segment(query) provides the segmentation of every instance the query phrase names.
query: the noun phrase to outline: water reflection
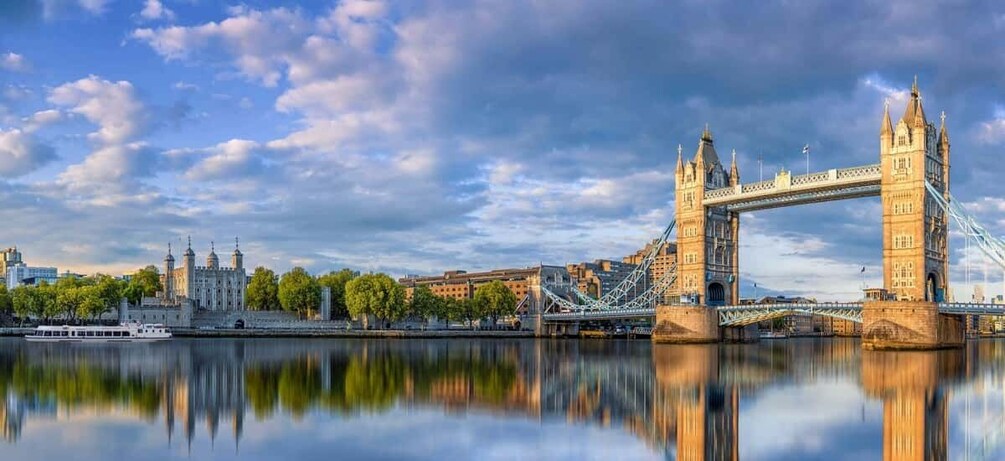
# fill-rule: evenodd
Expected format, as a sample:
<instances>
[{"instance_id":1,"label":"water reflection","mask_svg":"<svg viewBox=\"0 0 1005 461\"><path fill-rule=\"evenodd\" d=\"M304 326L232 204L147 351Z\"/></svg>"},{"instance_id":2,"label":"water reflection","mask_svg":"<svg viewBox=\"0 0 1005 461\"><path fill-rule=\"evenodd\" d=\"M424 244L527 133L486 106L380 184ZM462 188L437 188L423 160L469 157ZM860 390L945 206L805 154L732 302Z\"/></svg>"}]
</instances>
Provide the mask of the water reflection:
<instances>
[{"instance_id":1,"label":"water reflection","mask_svg":"<svg viewBox=\"0 0 1005 461\"><path fill-rule=\"evenodd\" d=\"M225 456L238 459L247 426L289 419L278 431L301 444L323 444L296 422L359 421L370 415L388 415L409 425L417 413L432 414L423 421L443 421L468 415L485 415L489 422L522 421L544 428L562 427L562 445L509 433L496 433L520 458L635 459L642 453L657 459L702 460L799 459L870 459L898 460L1005 459L999 440L1005 439L1002 361L1005 342L981 341L964 350L928 352L863 352L855 340L819 340L767 342L755 345L651 345L645 342L493 341L180 340L162 344L101 346L30 344L9 338L0 342L0 429L7 445L0 445L0 457L27 460L39 455L20 449L19 441L37 425L37 431L72 428L81 421L126 421L128 427L160 428L168 449L143 441L159 460L192 455L192 441L206 436L212 448L220 438L235 446ZM614 447L597 436L612 433L628 436ZM52 437L48 449L70 453L74 448ZM196 452L197 459L225 457L224 451ZM454 458L477 457L477 452L447 451ZM355 453L364 458L379 454L362 445ZM265 452L253 452L247 459L271 459ZM106 437L125 437L116 431Z\"/></svg>"}]
</instances>

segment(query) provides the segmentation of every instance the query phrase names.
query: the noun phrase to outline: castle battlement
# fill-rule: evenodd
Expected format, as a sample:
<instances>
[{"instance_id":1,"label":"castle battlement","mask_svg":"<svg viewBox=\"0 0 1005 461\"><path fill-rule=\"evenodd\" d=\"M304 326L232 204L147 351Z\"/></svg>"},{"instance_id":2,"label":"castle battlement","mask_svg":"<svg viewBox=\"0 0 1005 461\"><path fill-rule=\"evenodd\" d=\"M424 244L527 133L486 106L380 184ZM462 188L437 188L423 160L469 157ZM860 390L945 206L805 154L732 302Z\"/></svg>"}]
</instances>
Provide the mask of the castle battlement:
<instances>
[{"instance_id":1,"label":"castle battlement","mask_svg":"<svg viewBox=\"0 0 1005 461\"><path fill-rule=\"evenodd\" d=\"M215 271L231 272L235 272L238 270L231 267L227 267L211 268L207 266L194 266L193 268L194 270Z\"/></svg>"}]
</instances>

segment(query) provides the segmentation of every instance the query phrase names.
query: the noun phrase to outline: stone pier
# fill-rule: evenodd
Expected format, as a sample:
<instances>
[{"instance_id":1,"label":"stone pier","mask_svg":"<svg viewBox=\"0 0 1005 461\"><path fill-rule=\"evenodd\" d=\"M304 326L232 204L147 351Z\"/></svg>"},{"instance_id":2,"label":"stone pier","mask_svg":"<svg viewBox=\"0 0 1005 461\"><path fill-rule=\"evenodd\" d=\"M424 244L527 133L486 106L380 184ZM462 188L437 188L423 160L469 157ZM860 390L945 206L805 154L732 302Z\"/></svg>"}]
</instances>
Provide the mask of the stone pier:
<instances>
[{"instance_id":1,"label":"stone pier","mask_svg":"<svg viewBox=\"0 0 1005 461\"><path fill-rule=\"evenodd\" d=\"M720 334L718 314L715 309L704 306L675 306L661 305L656 307L656 325L652 334L652 341L658 343L704 343L719 342Z\"/></svg>"},{"instance_id":2,"label":"stone pier","mask_svg":"<svg viewBox=\"0 0 1005 461\"><path fill-rule=\"evenodd\" d=\"M862 313L863 320L862 337L862 345L864 349L874 350L893 349L931 349L963 347L965 343L965 331L963 317L957 315L939 314L937 303L922 301L872 301L864 303Z\"/></svg>"}]
</instances>

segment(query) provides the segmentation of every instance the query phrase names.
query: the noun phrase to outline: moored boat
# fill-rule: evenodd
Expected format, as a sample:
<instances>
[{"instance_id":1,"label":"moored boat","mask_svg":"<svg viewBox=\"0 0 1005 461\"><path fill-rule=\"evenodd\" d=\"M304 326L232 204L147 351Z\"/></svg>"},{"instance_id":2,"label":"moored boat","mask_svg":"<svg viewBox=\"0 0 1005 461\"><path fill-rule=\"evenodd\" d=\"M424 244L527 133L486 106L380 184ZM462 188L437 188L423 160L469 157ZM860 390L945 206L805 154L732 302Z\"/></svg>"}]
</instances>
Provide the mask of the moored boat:
<instances>
[{"instance_id":1,"label":"moored boat","mask_svg":"<svg viewBox=\"0 0 1005 461\"><path fill-rule=\"evenodd\" d=\"M164 324L141 324L137 322L122 323L117 326L39 326L32 333L25 336L26 340L32 342L80 342L85 343L108 342L146 342L170 339L172 335Z\"/></svg>"}]
</instances>

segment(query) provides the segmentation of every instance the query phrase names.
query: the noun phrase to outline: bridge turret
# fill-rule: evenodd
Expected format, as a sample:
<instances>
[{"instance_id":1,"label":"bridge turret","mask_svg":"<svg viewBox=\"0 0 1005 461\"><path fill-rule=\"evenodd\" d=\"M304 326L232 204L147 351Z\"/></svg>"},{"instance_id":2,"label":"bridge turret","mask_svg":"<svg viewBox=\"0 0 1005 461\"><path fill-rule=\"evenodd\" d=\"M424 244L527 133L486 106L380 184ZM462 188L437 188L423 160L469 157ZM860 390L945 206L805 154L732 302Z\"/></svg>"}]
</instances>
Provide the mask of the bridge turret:
<instances>
[{"instance_id":1,"label":"bridge turret","mask_svg":"<svg viewBox=\"0 0 1005 461\"><path fill-rule=\"evenodd\" d=\"M729 185L732 186L739 184L739 176L738 167L736 159L736 152L734 148L732 151L732 158L729 176Z\"/></svg>"},{"instance_id":2,"label":"bridge turret","mask_svg":"<svg viewBox=\"0 0 1005 461\"><path fill-rule=\"evenodd\" d=\"M884 112L883 119L881 123L881 131L880 136L882 149L888 149L889 146L893 144L893 128L889 113L889 101L887 101L884 106Z\"/></svg>"}]
</instances>

